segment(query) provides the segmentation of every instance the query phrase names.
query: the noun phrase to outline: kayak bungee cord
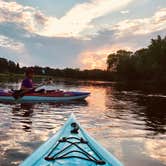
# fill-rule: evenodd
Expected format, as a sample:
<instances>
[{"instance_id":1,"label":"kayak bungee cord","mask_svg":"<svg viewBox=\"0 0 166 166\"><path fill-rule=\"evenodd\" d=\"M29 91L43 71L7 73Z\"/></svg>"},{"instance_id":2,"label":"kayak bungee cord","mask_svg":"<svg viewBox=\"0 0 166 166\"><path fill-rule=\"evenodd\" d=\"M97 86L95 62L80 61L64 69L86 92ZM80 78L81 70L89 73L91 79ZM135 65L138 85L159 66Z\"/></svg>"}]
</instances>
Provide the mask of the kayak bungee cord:
<instances>
[{"instance_id":1,"label":"kayak bungee cord","mask_svg":"<svg viewBox=\"0 0 166 166\"><path fill-rule=\"evenodd\" d=\"M99 165L110 166L123 166L123 164L103 147L92 138L81 126L76 120L74 114L72 113L71 115L65 123L63 127L55 134L43 144L20 164L20 166L54 166L79 166L77 165L84 166L95 166Z\"/></svg>"},{"instance_id":2,"label":"kayak bungee cord","mask_svg":"<svg viewBox=\"0 0 166 166\"><path fill-rule=\"evenodd\" d=\"M85 160L91 161L94 162L99 165L103 165L106 163L101 158L91 147L88 142L81 137L80 138L74 137L61 137L63 138L59 139L58 143L56 144L45 158L45 160L49 161L54 160L69 158L79 158ZM70 132L73 134L78 134L79 130L79 127L77 123L71 123L71 125L73 128ZM78 145L81 144L83 144L88 146L94 153L97 157L94 156L87 152L82 148ZM68 145L61 150L55 154L51 156L51 155L58 147L61 143L66 143L70 144ZM71 147L72 146L78 147L76 148L79 150L72 150L68 152L64 153L62 153ZM85 157L78 156L74 155L68 155L73 153L75 153L73 152L79 153L84 155ZM74 141L72 143L72 140L76 140Z\"/></svg>"}]
</instances>

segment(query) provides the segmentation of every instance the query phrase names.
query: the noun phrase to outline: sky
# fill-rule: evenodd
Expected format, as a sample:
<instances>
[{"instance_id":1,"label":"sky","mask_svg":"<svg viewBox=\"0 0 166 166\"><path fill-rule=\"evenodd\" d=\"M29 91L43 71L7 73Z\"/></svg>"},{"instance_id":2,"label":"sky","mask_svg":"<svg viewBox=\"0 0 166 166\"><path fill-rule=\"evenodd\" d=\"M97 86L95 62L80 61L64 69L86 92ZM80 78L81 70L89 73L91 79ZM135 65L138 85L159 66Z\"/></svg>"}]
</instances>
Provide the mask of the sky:
<instances>
[{"instance_id":1,"label":"sky","mask_svg":"<svg viewBox=\"0 0 166 166\"><path fill-rule=\"evenodd\" d=\"M67 68L96 69L105 69L107 56L111 53L115 52L120 49L134 51L140 48L148 46L151 38L156 38L157 35L166 36L166 0L125 0L121 1L115 0L14 0L0 0L0 56L20 63L21 66L31 66L35 65L42 66L47 66L55 68Z\"/></svg>"}]
</instances>

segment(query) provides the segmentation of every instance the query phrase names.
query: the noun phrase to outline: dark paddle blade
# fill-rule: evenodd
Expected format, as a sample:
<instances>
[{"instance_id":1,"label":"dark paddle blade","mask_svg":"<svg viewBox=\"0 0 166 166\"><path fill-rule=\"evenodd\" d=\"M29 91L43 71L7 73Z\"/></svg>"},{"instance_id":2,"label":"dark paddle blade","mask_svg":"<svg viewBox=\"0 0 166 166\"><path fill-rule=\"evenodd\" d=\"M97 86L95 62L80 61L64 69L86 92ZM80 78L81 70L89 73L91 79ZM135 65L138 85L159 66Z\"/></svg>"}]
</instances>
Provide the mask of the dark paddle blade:
<instances>
[{"instance_id":1,"label":"dark paddle blade","mask_svg":"<svg viewBox=\"0 0 166 166\"><path fill-rule=\"evenodd\" d=\"M45 86L43 85L44 84L40 85L34 88L30 89L26 91L20 90L15 90L12 95L16 100L24 96L24 95L34 91L36 89L42 86ZM43 92L43 89L42 90Z\"/></svg>"},{"instance_id":2,"label":"dark paddle blade","mask_svg":"<svg viewBox=\"0 0 166 166\"><path fill-rule=\"evenodd\" d=\"M16 100L24 96L24 94L22 90L15 90L12 95Z\"/></svg>"}]
</instances>

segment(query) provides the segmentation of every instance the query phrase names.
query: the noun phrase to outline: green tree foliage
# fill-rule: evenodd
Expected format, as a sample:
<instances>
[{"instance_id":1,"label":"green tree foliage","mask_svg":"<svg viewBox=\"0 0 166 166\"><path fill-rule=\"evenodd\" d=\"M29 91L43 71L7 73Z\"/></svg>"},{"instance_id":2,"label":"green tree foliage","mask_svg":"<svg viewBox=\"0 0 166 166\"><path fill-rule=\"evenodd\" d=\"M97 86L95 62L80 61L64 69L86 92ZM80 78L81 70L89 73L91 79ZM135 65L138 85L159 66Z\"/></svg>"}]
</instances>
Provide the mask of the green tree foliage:
<instances>
[{"instance_id":1,"label":"green tree foliage","mask_svg":"<svg viewBox=\"0 0 166 166\"><path fill-rule=\"evenodd\" d=\"M108 55L107 62L108 69L111 69L111 67L116 66L116 71L120 78L125 79L152 79L166 79L166 36L162 39L159 35L156 39L152 39L150 44L147 48L143 48L138 50L134 53L128 51L122 50L120 50L115 53Z\"/></svg>"},{"instance_id":2,"label":"green tree foliage","mask_svg":"<svg viewBox=\"0 0 166 166\"><path fill-rule=\"evenodd\" d=\"M116 70L120 62L125 60L132 55L132 52L124 50L119 50L115 53L111 53L113 54L108 55L107 62L107 69L110 70Z\"/></svg>"}]
</instances>

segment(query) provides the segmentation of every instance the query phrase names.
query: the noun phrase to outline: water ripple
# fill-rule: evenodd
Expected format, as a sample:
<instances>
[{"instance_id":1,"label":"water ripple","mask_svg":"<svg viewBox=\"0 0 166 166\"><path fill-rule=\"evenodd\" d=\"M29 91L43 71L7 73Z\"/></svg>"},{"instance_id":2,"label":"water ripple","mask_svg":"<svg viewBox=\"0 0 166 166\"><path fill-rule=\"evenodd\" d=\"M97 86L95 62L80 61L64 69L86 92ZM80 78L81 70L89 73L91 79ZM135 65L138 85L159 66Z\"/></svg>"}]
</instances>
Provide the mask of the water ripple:
<instances>
[{"instance_id":1,"label":"water ripple","mask_svg":"<svg viewBox=\"0 0 166 166\"><path fill-rule=\"evenodd\" d=\"M2 152L0 155L0 165L5 166L16 166L41 144L57 131L58 131L67 119L71 112L74 112L83 127L99 142L104 146L126 165L131 166L135 165L136 166L142 165L163 166L166 162L166 147L164 146L166 143L166 116L165 111L166 105L165 94L160 94L145 93L133 90L127 91L122 86L120 90L116 87L107 84L102 85L98 82L92 84L88 83L81 84L78 86L75 84L59 83L56 84L56 88L85 91L91 91L91 96L85 101L67 103L57 103L13 104L0 103L0 151ZM6 85L7 88L10 85Z\"/></svg>"}]
</instances>

